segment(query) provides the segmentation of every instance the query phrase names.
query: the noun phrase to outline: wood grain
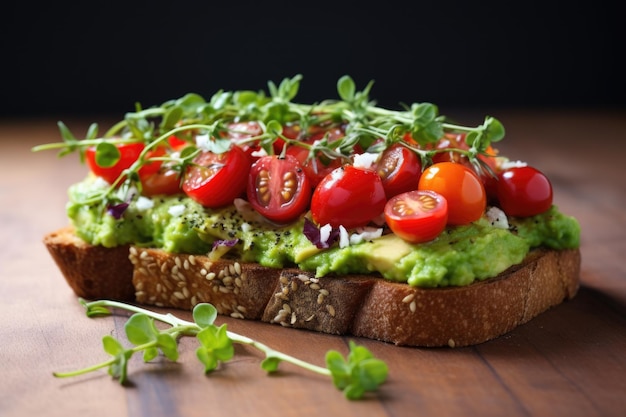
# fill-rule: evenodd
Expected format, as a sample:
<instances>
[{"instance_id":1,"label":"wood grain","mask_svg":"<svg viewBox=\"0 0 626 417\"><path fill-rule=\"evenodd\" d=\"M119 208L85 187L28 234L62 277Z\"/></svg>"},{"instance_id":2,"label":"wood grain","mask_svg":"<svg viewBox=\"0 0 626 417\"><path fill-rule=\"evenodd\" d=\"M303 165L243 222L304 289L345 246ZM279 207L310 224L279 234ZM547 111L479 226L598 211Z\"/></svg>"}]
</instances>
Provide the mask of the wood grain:
<instances>
[{"instance_id":1,"label":"wood grain","mask_svg":"<svg viewBox=\"0 0 626 417\"><path fill-rule=\"evenodd\" d=\"M55 379L51 372L71 370L107 359L100 342L103 335L122 336L127 313L100 319L88 319L40 241L44 234L65 224L66 188L85 174L73 155L59 162L53 151L32 154L32 145L59 140L55 120L0 121L0 164L3 173L0 184L0 312L2 316L0 354L3 374L0 380L0 415L4 417L90 415L190 417L212 415L245 416L409 416L626 416L626 265L623 260L626 249L626 171L623 157L626 153L626 112L492 111L507 127L507 139L498 146L503 154L527 161L543 169L553 181L556 202L564 212L578 217L582 227L582 286L575 299L543 314L501 338L474 347L425 349L404 348L364 339L357 340L390 365L390 378L378 393L358 402L346 401L327 379L285 364L277 375L268 376L260 369L260 353L238 346L236 358L207 377L195 357L195 340L183 339L180 359L176 364L163 359L145 365L138 356L130 364L131 387L121 387L103 371L71 379ZM347 352L349 339L222 317L218 318L232 330L244 333L283 351L321 365L329 348ZM87 120L64 120L75 132L86 132ZM457 117L466 123L479 124L481 117L465 111Z\"/></svg>"}]
</instances>

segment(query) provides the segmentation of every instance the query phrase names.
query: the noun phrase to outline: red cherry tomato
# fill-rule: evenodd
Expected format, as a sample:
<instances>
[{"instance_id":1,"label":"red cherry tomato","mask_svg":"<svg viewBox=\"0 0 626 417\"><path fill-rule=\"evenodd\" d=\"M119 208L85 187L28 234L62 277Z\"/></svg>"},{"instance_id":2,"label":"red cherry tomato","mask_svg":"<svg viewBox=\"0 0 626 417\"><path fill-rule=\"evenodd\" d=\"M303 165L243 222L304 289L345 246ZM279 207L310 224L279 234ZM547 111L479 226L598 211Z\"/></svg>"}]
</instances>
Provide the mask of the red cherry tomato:
<instances>
[{"instance_id":1,"label":"red cherry tomato","mask_svg":"<svg viewBox=\"0 0 626 417\"><path fill-rule=\"evenodd\" d=\"M473 171L463 164L451 162L440 162L427 167L423 172L420 178L418 189L435 191L445 197L448 203L448 225L461 225L468 224L479 219L485 211L486 205L486 192L480 179Z\"/></svg>"},{"instance_id":2,"label":"red cherry tomato","mask_svg":"<svg viewBox=\"0 0 626 417\"><path fill-rule=\"evenodd\" d=\"M348 229L367 225L372 220L383 213L386 202L386 198L382 181L375 171L347 165L336 169L326 176L315 189L311 201L311 210L314 221L321 225L329 224L334 227L342 225Z\"/></svg>"},{"instance_id":3,"label":"red cherry tomato","mask_svg":"<svg viewBox=\"0 0 626 417\"><path fill-rule=\"evenodd\" d=\"M249 141L249 139L260 135L263 133L261 125L255 121L249 121L247 122L235 122L228 124L225 134L226 137L233 141L233 143L241 147L250 158L253 158L252 154L260 149L259 141Z\"/></svg>"},{"instance_id":4,"label":"red cherry tomato","mask_svg":"<svg viewBox=\"0 0 626 417\"><path fill-rule=\"evenodd\" d=\"M245 193L251 163L244 151L239 146L232 146L226 153L218 154L208 151L203 152L194 159L194 164L189 166L184 176L182 187L184 192L191 198L206 207L220 207L231 203L236 198Z\"/></svg>"},{"instance_id":5,"label":"red cherry tomato","mask_svg":"<svg viewBox=\"0 0 626 417\"><path fill-rule=\"evenodd\" d=\"M136 143L120 144L114 145L117 150L119 157L116 162L110 165L100 164L99 152L101 152L105 149L112 149L110 146L88 147L85 152L86 162L92 173L104 179L110 184L114 183L122 174L124 170L129 168L138 158L145 146L143 143Z\"/></svg>"},{"instance_id":6,"label":"red cherry tomato","mask_svg":"<svg viewBox=\"0 0 626 417\"><path fill-rule=\"evenodd\" d=\"M174 195L182 192L181 185L181 176L179 171L162 167L160 170L152 174L141 177L142 195L148 196L163 195Z\"/></svg>"},{"instance_id":7,"label":"red cherry tomato","mask_svg":"<svg viewBox=\"0 0 626 417\"><path fill-rule=\"evenodd\" d=\"M382 180L386 195L388 199L396 195L406 192L416 190L421 172L421 161L418 155L406 147L399 144L395 144L384 151L376 166L376 169Z\"/></svg>"},{"instance_id":8,"label":"red cherry tomato","mask_svg":"<svg viewBox=\"0 0 626 417\"><path fill-rule=\"evenodd\" d=\"M553 191L552 186L548 178L541 171L529 166L515 167L507 169L499 173L497 184L497 198L500 206L507 215L512 216L526 217L536 215L545 212L552 206L553 198Z\"/></svg>"},{"instance_id":9,"label":"red cherry tomato","mask_svg":"<svg viewBox=\"0 0 626 417\"><path fill-rule=\"evenodd\" d=\"M303 171L299 161L292 156L288 155L283 158L275 155L260 157L251 167L247 188L247 198L254 209L265 217L277 223L287 223L295 220L308 208L312 191L308 178Z\"/></svg>"},{"instance_id":10,"label":"red cherry tomato","mask_svg":"<svg viewBox=\"0 0 626 417\"><path fill-rule=\"evenodd\" d=\"M433 240L444 230L448 219L448 207L447 200L442 196L434 191L424 190L415 190L396 195L387 202L384 212L387 224L394 233L401 238L411 243L421 243Z\"/></svg>"},{"instance_id":11,"label":"red cherry tomato","mask_svg":"<svg viewBox=\"0 0 626 417\"><path fill-rule=\"evenodd\" d=\"M330 158L319 152L315 158L309 159L309 150L305 147L296 145L290 145L287 149L286 153L293 156L299 160L303 168L311 183L312 187L316 187L324 177L337 168L341 167L345 161L339 158ZM302 141L310 145L316 141L322 139L326 134L329 144L344 136L344 131L340 128L334 128L326 130L319 127L311 128L315 132L310 136Z\"/></svg>"},{"instance_id":12,"label":"red cherry tomato","mask_svg":"<svg viewBox=\"0 0 626 417\"><path fill-rule=\"evenodd\" d=\"M175 150L178 150L183 148L189 144L189 142L174 135L173 135L168 138L168 142L171 148Z\"/></svg>"}]
</instances>

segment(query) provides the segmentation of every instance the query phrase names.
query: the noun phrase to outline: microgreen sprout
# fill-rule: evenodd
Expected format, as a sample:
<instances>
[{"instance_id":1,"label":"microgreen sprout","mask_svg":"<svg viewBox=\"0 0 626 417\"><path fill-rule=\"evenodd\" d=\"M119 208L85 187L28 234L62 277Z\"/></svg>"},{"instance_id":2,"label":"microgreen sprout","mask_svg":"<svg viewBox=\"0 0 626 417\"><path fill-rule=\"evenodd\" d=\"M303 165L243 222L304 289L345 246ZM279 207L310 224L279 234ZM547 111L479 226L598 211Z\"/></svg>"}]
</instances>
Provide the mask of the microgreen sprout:
<instances>
[{"instance_id":1,"label":"microgreen sprout","mask_svg":"<svg viewBox=\"0 0 626 417\"><path fill-rule=\"evenodd\" d=\"M434 155L440 152L456 152L467 157L477 170L490 171L479 155L487 153L490 144L501 140L505 133L502 124L494 117L486 117L482 125L470 127L449 123L434 104L425 102L411 104L400 111L379 107L369 97L373 81L359 92L353 79L347 75L340 78L337 83L338 100L326 100L313 104L302 104L293 101L297 95L302 78L299 74L291 78L285 78L278 85L268 81L269 95L262 91L218 91L207 100L199 94L191 93L146 109L137 104L134 112L129 112L100 137L97 123L90 126L84 139L78 139L62 121L58 123L63 142L38 145L32 151L58 149L61 157L77 151L83 162L86 147L97 146L96 159L101 166L111 166L120 158L115 145L134 142L144 142L145 148L138 160L119 177L109 189L90 198L85 204L115 199L115 191L124 181L129 186L142 188L138 173L142 166L155 161L167 162L169 167L183 173L202 149L218 153L225 152L232 143L221 135L228 130L228 124L232 122L253 121L260 123L262 133L242 140L236 144L257 143L267 153L275 153L274 144L279 139L285 143L282 152L289 146L300 146L309 150L309 159L321 155L329 159L341 159L348 163L357 146L369 152L380 152L395 143L400 143L418 154L424 168L430 164ZM325 137L313 144L283 136L282 127L288 124L298 124L304 133L311 126L343 126L346 135L331 142ZM190 144L184 151L174 156L147 157L157 146L167 146L167 139L174 135ZM464 133L467 149L437 149L434 145L447 133ZM199 150L196 141L199 136L208 138Z\"/></svg>"},{"instance_id":2,"label":"microgreen sprout","mask_svg":"<svg viewBox=\"0 0 626 417\"><path fill-rule=\"evenodd\" d=\"M54 372L54 376L59 378L76 376L106 368L111 376L123 384L128 383L128 362L134 354L142 352L144 362L149 362L161 354L171 361L177 361L179 356L178 347L178 340L185 335L195 337L200 342L195 354L204 367L204 373L209 374L217 370L219 366L235 356L234 344L248 345L265 354L260 367L268 373L276 372L281 362L290 363L317 374L331 377L335 387L343 392L346 398L353 400L361 399L368 391L375 391L387 380L388 368L383 361L375 358L368 349L350 341L348 355L344 358L341 353L335 350L328 351L325 358L326 367L318 366L278 351L249 337L229 331L226 324L216 325L217 311L213 305L206 303L196 305L193 310L193 322L183 320L170 313L162 314L129 304L109 300L87 301L80 299L80 303L84 306L88 317L98 317L112 314L112 308L122 309L133 313L124 326L127 340L134 346L128 348L119 340L110 335L103 336L103 350L112 357L108 360L92 366L69 372ZM170 325L163 330L156 326L155 321Z\"/></svg>"}]
</instances>

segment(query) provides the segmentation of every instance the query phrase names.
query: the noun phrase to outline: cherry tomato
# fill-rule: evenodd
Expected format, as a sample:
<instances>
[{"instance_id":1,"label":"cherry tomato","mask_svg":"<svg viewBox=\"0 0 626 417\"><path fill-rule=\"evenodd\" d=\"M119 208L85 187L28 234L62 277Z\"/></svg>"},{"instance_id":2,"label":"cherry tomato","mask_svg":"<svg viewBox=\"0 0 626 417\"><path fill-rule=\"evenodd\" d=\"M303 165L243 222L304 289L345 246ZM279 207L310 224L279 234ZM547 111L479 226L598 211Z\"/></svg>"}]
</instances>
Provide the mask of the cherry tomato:
<instances>
[{"instance_id":1,"label":"cherry tomato","mask_svg":"<svg viewBox=\"0 0 626 417\"><path fill-rule=\"evenodd\" d=\"M548 178L541 171L529 166L515 167L507 169L499 173L497 184L497 197L500 206L505 213L510 216L515 216L524 217L536 215L545 212L552 206L553 198L553 191L552 186Z\"/></svg>"},{"instance_id":2,"label":"cherry tomato","mask_svg":"<svg viewBox=\"0 0 626 417\"><path fill-rule=\"evenodd\" d=\"M358 168L350 165L346 165L333 171L324 178L315 189L311 201L311 210L314 221L320 225L329 224L334 227L342 225L347 229L365 226L372 220L383 213L386 201L386 197L380 176L373 170Z\"/></svg>"},{"instance_id":3,"label":"cherry tomato","mask_svg":"<svg viewBox=\"0 0 626 417\"><path fill-rule=\"evenodd\" d=\"M456 162L461 163L473 169L479 176L486 188L492 186L495 178L482 170L477 170L470 162L467 156L463 155L456 151L447 151L433 155L433 163L444 162ZM452 148L465 150L469 150L469 147L465 141L466 134L447 133L439 140L435 149L444 150ZM494 172L498 171L497 155L497 151L490 144L483 154L479 154L478 158L483 162Z\"/></svg>"},{"instance_id":4,"label":"cherry tomato","mask_svg":"<svg viewBox=\"0 0 626 417\"><path fill-rule=\"evenodd\" d=\"M233 141L234 143L242 148L250 158L253 158L252 154L255 152L261 150L258 141L246 141L249 139L262 134L263 132L261 125L255 121L249 121L247 122L235 122L228 124L225 136Z\"/></svg>"},{"instance_id":5,"label":"cherry tomato","mask_svg":"<svg viewBox=\"0 0 626 417\"><path fill-rule=\"evenodd\" d=\"M309 159L309 149L303 146L292 145L287 148L286 153L293 156L299 160L306 174L309 178L312 188L316 187L320 182L325 177L334 170L342 166L345 161L339 158L330 158L319 152L315 158ZM335 128L328 130L324 130L318 127L314 127L314 133L309 137L301 141L311 146L316 141L321 139L328 134L328 142L331 143L345 135L341 128Z\"/></svg>"},{"instance_id":6,"label":"cherry tomato","mask_svg":"<svg viewBox=\"0 0 626 417\"><path fill-rule=\"evenodd\" d=\"M115 147L119 153L119 159L113 164L109 166L103 166L97 163L98 155L98 147L88 147L85 152L86 162L91 171L96 175L103 178L110 184L114 183L122 174L124 170L130 167L138 158L145 146L143 143L136 142L138 143L117 144ZM100 147L101 151L105 147Z\"/></svg>"},{"instance_id":7,"label":"cherry tomato","mask_svg":"<svg viewBox=\"0 0 626 417\"><path fill-rule=\"evenodd\" d=\"M141 176L142 191L142 195L148 196L163 195L174 195L182 192L181 187L181 176L179 171L162 167L160 170L149 175Z\"/></svg>"},{"instance_id":8,"label":"cherry tomato","mask_svg":"<svg viewBox=\"0 0 626 417\"><path fill-rule=\"evenodd\" d=\"M267 218L278 223L287 223L296 219L308 208L312 191L307 177L297 159L287 154L284 158L273 155L269 155L260 158L251 167L247 188L247 196L248 200L255 210Z\"/></svg>"},{"instance_id":9,"label":"cherry tomato","mask_svg":"<svg viewBox=\"0 0 626 417\"><path fill-rule=\"evenodd\" d=\"M468 224L479 219L485 211L486 205L486 194L485 189L481 181L474 171L462 164L451 162L440 162L427 167L423 172L419 181L418 189L435 191L446 198L448 205L448 225L461 225Z\"/></svg>"},{"instance_id":10,"label":"cherry tomato","mask_svg":"<svg viewBox=\"0 0 626 417\"><path fill-rule=\"evenodd\" d=\"M401 238L412 243L421 243L433 240L444 230L448 219L448 207L447 200L442 196L434 191L426 190L415 190L396 195L387 202L384 212L387 224L393 232Z\"/></svg>"},{"instance_id":11,"label":"cherry tomato","mask_svg":"<svg viewBox=\"0 0 626 417\"><path fill-rule=\"evenodd\" d=\"M144 159L145 162L138 171L140 178L146 177L156 173L160 170L163 161L148 161L152 158L156 158L161 157L166 155L166 150L164 146L160 146L155 149L148 150L145 154Z\"/></svg>"},{"instance_id":12,"label":"cherry tomato","mask_svg":"<svg viewBox=\"0 0 626 417\"><path fill-rule=\"evenodd\" d=\"M395 144L384 151L380 159L377 164L376 169L382 180L386 195L388 199L398 194L414 190L416 190L421 172L421 161L418 155L406 147L399 144Z\"/></svg>"},{"instance_id":13,"label":"cherry tomato","mask_svg":"<svg viewBox=\"0 0 626 417\"><path fill-rule=\"evenodd\" d=\"M203 152L194 159L194 164L189 166L184 176L182 187L184 192L191 198L206 207L214 208L230 204L236 198L245 193L251 163L244 151L238 146L231 146L227 152L219 154L208 151Z\"/></svg>"},{"instance_id":14,"label":"cherry tomato","mask_svg":"<svg viewBox=\"0 0 626 417\"><path fill-rule=\"evenodd\" d=\"M187 141L174 135L173 135L168 138L168 142L171 148L175 150L178 150L183 148L189 144Z\"/></svg>"}]
</instances>

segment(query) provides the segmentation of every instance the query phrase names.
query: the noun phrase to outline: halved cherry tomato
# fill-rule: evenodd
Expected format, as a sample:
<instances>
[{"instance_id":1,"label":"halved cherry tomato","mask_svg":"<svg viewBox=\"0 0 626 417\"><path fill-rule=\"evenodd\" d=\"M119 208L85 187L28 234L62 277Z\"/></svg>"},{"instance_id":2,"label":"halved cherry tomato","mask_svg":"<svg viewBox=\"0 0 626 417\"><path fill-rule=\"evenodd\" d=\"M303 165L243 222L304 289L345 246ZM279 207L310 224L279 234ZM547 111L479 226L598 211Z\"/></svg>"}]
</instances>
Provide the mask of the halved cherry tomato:
<instances>
[{"instance_id":1,"label":"halved cherry tomato","mask_svg":"<svg viewBox=\"0 0 626 417\"><path fill-rule=\"evenodd\" d=\"M372 220L383 213L386 201L385 193L381 178L375 171L347 165L333 171L324 178L315 189L311 201L311 209L313 220L320 225L329 224L334 227L343 226L348 229L367 225Z\"/></svg>"},{"instance_id":2,"label":"halved cherry tomato","mask_svg":"<svg viewBox=\"0 0 626 417\"><path fill-rule=\"evenodd\" d=\"M296 219L308 208L312 191L309 181L298 160L288 154L284 158L274 155L260 157L251 167L247 190L247 198L254 209L267 218L278 223L287 223Z\"/></svg>"},{"instance_id":3,"label":"halved cherry tomato","mask_svg":"<svg viewBox=\"0 0 626 417\"><path fill-rule=\"evenodd\" d=\"M86 162L92 173L104 179L110 184L114 183L122 174L124 170L129 168L138 158L145 146L143 143L136 142L138 143L117 144L115 147L119 153L119 159L113 164L109 166L103 166L98 163L98 147L94 146L87 148L85 152Z\"/></svg>"},{"instance_id":4,"label":"halved cherry tomato","mask_svg":"<svg viewBox=\"0 0 626 417\"><path fill-rule=\"evenodd\" d=\"M421 173L421 161L418 155L403 145L395 144L385 150L377 164L376 169L382 180L386 195L388 199L399 194L417 189L418 184Z\"/></svg>"},{"instance_id":5,"label":"halved cherry tomato","mask_svg":"<svg viewBox=\"0 0 626 417\"><path fill-rule=\"evenodd\" d=\"M500 207L507 215L512 216L526 217L536 215L545 212L552 206L553 198L553 191L551 183L547 177L541 171L529 166L515 167L509 168L503 171L498 175L497 188L497 197Z\"/></svg>"},{"instance_id":6,"label":"halved cherry tomato","mask_svg":"<svg viewBox=\"0 0 626 417\"><path fill-rule=\"evenodd\" d=\"M194 164L189 166L184 176L182 189L191 198L206 207L214 208L230 204L236 198L245 193L250 167L250 160L243 150L238 146L233 145L227 152L219 154L208 151L203 152L194 159Z\"/></svg>"},{"instance_id":7,"label":"halved cherry tomato","mask_svg":"<svg viewBox=\"0 0 626 417\"><path fill-rule=\"evenodd\" d=\"M384 210L386 222L392 231L401 238L412 243L421 243L433 240L444 230L448 219L448 207L447 200L442 196L434 191L426 190L415 190L396 195L387 202Z\"/></svg>"},{"instance_id":8,"label":"halved cherry tomato","mask_svg":"<svg viewBox=\"0 0 626 417\"><path fill-rule=\"evenodd\" d=\"M485 211L486 205L486 194L485 189L481 181L474 171L461 163L447 162L440 162L427 167L422 173L418 186L418 190L429 190L434 191L444 196L448 203L448 225L461 225L468 224L479 219Z\"/></svg>"}]
</instances>

